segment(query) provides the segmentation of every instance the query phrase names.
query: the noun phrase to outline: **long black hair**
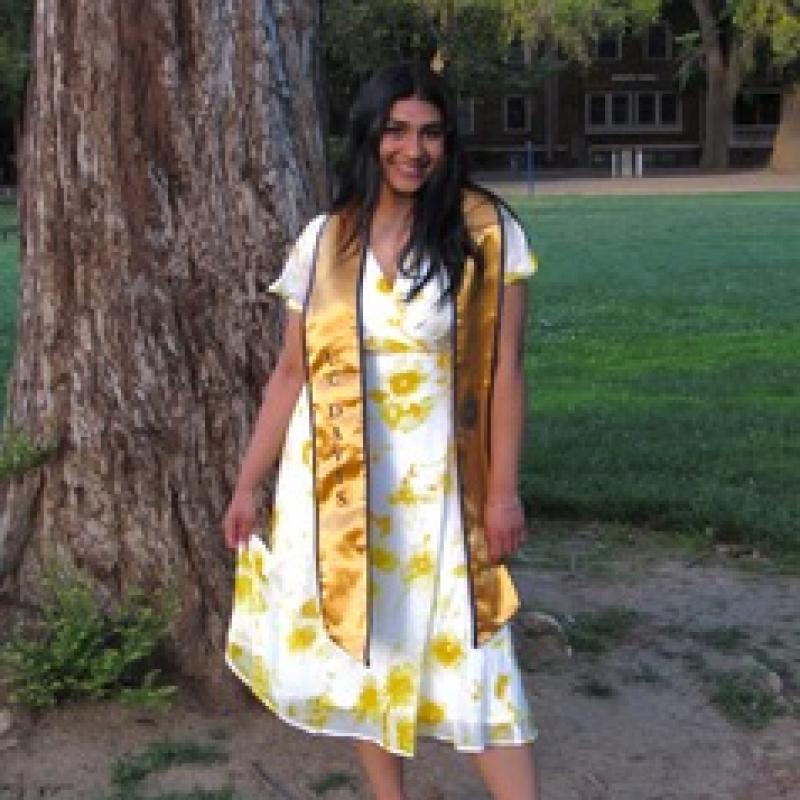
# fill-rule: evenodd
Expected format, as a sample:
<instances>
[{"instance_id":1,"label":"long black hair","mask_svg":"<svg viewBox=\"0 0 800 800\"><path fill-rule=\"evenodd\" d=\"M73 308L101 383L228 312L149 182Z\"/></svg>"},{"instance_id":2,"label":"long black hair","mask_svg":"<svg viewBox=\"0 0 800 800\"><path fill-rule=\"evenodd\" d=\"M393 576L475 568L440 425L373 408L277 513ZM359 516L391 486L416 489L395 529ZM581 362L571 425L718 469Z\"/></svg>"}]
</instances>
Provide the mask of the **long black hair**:
<instances>
[{"instance_id":1,"label":"long black hair","mask_svg":"<svg viewBox=\"0 0 800 800\"><path fill-rule=\"evenodd\" d=\"M388 65L379 70L363 85L351 109L346 150L333 207L333 211L346 213L350 220L350 241L356 236L363 243L368 241L371 221L380 194L382 173L378 155L380 140L388 121L392 105L398 100L413 97L433 105L441 112L445 140L443 160L416 194L409 239L399 257L399 262L414 279L409 299L417 294L430 280L443 271L447 275L446 289L442 297L455 296L461 286L465 260L472 256L480 279L484 266L480 251L467 230L462 207L462 190L468 186L474 188L468 177L457 133L456 116L451 95L443 79L423 63L409 61ZM427 258L427 269L422 267Z\"/></svg>"}]
</instances>

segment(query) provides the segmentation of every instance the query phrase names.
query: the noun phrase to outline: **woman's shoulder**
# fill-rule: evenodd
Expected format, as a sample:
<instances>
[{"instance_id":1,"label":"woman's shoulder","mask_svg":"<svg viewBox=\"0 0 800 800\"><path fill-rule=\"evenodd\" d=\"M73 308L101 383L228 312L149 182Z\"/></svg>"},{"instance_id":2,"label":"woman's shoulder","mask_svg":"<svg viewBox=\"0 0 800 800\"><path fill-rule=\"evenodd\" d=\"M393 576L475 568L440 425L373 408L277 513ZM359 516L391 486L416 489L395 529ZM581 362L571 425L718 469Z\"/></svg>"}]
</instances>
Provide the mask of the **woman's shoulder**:
<instances>
[{"instance_id":1,"label":"woman's shoulder","mask_svg":"<svg viewBox=\"0 0 800 800\"><path fill-rule=\"evenodd\" d=\"M323 226L330 215L328 212L321 212L310 219L303 228L297 239L298 243L307 240L312 241L316 239Z\"/></svg>"},{"instance_id":2,"label":"woman's shoulder","mask_svg":"<svg viewBox=\"0 0 800 800\"><path fill-rule=\"evenodd\" d=\"M465 214L478 216L482 210L491 210L495 220L499 220L505 236L508 238L528 240L527 230L517 214L504 199L484 187L470 184L462 189L462 205Z\"/></svg>"}]
</instances>

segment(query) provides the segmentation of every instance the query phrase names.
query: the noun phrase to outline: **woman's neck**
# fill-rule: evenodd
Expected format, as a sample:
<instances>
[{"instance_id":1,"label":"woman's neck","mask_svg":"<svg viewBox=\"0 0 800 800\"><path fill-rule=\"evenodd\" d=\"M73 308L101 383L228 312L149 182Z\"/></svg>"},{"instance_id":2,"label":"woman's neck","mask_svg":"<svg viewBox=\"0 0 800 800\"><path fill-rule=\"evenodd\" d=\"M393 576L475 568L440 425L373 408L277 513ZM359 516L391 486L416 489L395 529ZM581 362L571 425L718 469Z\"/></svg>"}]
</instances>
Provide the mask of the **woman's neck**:
<instances>
[{"instance_id":1,"label":"woman's neck","mask_svg":"<svg viewBox=\"0 0 800 800\"><path fill-rule=\"evenodd\" d=\"M413 215L415 199L413 195L405 195L399 194L384 186L381 191L377 204L373 213L372 224L372 235L383 235L396 236L410 232Z\"/></svg>"}]
</instances>

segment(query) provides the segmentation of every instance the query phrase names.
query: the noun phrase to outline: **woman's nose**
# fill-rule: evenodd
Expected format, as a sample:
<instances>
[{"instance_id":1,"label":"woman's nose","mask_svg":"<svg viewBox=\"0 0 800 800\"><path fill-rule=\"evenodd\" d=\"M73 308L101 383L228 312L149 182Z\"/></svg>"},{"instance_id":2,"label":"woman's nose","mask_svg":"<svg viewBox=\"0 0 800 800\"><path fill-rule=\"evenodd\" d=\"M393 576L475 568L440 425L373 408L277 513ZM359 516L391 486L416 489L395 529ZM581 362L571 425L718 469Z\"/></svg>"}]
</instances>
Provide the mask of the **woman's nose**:
<instances>
[{"instance_id":1,"label":"woman's nose","mask_svg":"<svg viewBox=\"0 0 800 800\"><path fill-rule=\"evenodd\" d=\"M407 137L405 144L405 154L409 157L417 159L424 157L425 153L423 137L421 133L413 132Z\"/></svg>"}]
</instances>

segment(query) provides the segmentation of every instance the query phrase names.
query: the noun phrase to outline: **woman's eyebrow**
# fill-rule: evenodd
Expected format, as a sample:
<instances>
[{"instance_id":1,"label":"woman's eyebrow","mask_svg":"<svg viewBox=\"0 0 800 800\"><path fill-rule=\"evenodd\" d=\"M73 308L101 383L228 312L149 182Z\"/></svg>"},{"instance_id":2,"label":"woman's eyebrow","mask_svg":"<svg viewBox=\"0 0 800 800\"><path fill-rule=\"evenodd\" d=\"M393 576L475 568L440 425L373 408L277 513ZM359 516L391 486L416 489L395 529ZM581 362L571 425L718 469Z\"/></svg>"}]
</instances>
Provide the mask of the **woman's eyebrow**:
<instances>
[{"instance_id":1,"label":"woman's eyebrow","mask_svg":"<svg viewBox=\"0 0 800 800\"><path fill-rule=\"evenodd\" d=\"M396 126L406 128L411 127L415 127L413 122L406 120L390 117L387 121L386 125ZM416 127L423 129L440 128L444 127L443 121L439 120L430 120Z\"/></svg>"}]
</instances>

